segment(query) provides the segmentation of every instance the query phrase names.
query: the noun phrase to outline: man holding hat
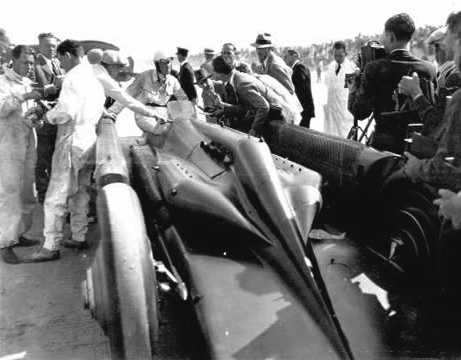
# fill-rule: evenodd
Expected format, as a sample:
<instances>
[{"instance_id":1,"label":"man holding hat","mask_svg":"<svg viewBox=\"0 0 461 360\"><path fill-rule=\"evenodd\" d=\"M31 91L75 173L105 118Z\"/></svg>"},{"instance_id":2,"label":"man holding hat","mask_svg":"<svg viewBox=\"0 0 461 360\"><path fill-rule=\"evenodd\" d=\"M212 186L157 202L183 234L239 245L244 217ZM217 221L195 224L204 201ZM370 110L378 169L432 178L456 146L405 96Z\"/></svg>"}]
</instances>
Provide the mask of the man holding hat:
<instances>
[{"instance_id":1,"label":"man holding hat","mask_svg":"<svg viewBox=\"0 0 461 360\"><path fill-rule=\"evenodd\" d=\"M447 87L447 80L451 77L453 73L457 72L455 64L453 60L454 54L451 48L445 40L447 32L447 26L442 27L432 32L426 41L426 43L434 48L435 58L437 62L438 66L437 77L437 87L438 89ZM459 75L455 75L455 76L459 78Z\"/></svg>"},{"instance_id":2,"label":"man holding hat","mask_svg":"<svg viewBox=\"0 0 461 360\"><path fill-rule=\"evenodd\" d=\"M264 33L257 36L255 43L250 44L255 47L258 58L263 67L263 73L270 75L279 81L292 95L296 92L291 78L292 72L291 70L279 56L275 53L270 34Z\"/></svg>"},{"instance_id":3,"label":"man holding hat","mask_svg":"<svg viewBox=\"0 0 461 360\"><path fill-rule=\"evenodd\" d=\"M195 77L197 86L202 89L201 96L203 104L203 107L206 112L212 112L219 107L221 102L221 98L225 97L224 87L223 89L222 83L211 80L212 73L207 73L204 69L200 69L195 71ZM212 121L212 117L208 115L206 117L208 121ZM221 91L222 96L218 95L218 91Z\"/></svg>"},{"instance_id":4,"label":"man holding hat","mask_svg":"<svg viewBox=\"0 0 461 360\"><path fill-rule=\"evenodd\" d=\"M182 88L191 102L196 103L197 97L197 93L194 84L194 75L193 70L191 66L187 61L188 53L188 49L186 49L181 47L177 47L177 58L180 64L179 81Z\"/></svg>"},{"instance_id":5,"label":"man holding hat","mask_svg":"<svg viewBox=\"0 0 461 360\"><path fill-rule=\"evenodd\" d=\"M212 62L213 58L215 57L215 53L213 49L205 48L204 51L205 62L200 66L201 69L205 71L206 75L211 75L213 71Z\"/></svg>"}]
</instances>

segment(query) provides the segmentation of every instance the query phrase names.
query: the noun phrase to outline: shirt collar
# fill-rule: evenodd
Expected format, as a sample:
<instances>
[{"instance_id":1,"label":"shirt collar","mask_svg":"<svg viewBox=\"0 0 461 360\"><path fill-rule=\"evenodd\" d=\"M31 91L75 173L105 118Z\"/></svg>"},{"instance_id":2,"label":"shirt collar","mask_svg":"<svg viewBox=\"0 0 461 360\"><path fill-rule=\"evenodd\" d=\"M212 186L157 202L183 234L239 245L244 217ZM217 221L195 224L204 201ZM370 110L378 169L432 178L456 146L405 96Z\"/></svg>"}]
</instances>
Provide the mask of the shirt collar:
<instances>
[{"instance_id":1,"label":"shirt collar","mask_svg":"<svg viewBox=\"0 0 461 360\"><path fill-rule=\"evenodd\" d=\"M187 60L183 60L185 61L180 62L180 66L183 66L186 62L187 64Z\"/></svg>"},{"instance_id":2,"label":"shirt collar","mask_svg":"<svg viewBox=\"0 0 461 360\"><path fill-rule=\"evenodd\" d=\"M403 51L408 52L408 49L404 48L397 48L399 49L395 49L390 52L390 54L394 54L392 53L399 51Z\"/></svg>"},{"instance_id":3,"label":"shirt collar","mask_svg":"<svg viewBox=\"0 0 461 360\"><path fill-rule=\"evenodd\" d=\"M234 82L235 74L235 72L237 71L233 70L232 69L231 76L229 79L228 83L234 87L235 90Z\"/></svg>"},{"instance_id":4,"label":"shirt collar","mask_svg":"<svg viewBox=\"0 0 461 360\"><path fill-rule=\"evenodd\" d=\"M298 59L296 60L295 60L291 67L291 68L295 68L293 67L298 64L299 62L300 64L300 60Z\"/></svg>"},{"instance_id":5,"label":"shirt collar","mask_svg":"<svg viewBox=\"0 0 461 360\"><path fill-rule=\"evenodd\" d=\"M5 75L8 79L24 85L27 85L32 81L26 77L23 77L17 73L11 68L5 67L4 69Z\"/></svg>"},{"instance_id":6,"label":"shirt collar","mask_svg":"<svg viewBox=\"0 0 461 360\"><path fill-rule=\"evenodd\" d=\"M152 69L152 78L154 83L156 82L165 83L167 79L167 75L163 75L159 73L156 69Z\"/></svg>"},{"instance_id":7,"label":"shirt collar","mask_svg":"<svg viewBox=\"0 0 461 360\"><path fill-rule=\"evenodd\" d=\"M52 63L53 60L49 58L42 53L39 54L43 57L43 60L44 58L46 64L50 67L51 67Z\"/></svg>"},{"instance_id":8,"label":"shirt collar","mask_svg":"<svg viewBox=\"0 0 461 360\"><path fill-rule=\"evenodd\" d=\"M265 69L267 68L267 64L269 59L269 56L267 56L263 62L263 65Z\"/></svg>"}]
</instances>

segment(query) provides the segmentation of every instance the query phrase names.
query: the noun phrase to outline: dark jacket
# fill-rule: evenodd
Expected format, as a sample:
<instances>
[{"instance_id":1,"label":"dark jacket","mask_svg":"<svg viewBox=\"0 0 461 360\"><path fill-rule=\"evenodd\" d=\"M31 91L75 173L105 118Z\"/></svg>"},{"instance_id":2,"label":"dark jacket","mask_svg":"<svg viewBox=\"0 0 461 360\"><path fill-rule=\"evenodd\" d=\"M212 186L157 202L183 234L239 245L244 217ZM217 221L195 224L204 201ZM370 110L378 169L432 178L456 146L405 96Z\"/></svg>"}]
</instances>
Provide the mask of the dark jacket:
<instances>
[{"instance_id":1,"label":"dark jacket","mask_svg":"<svg viewBox=\"0 0 461 360\"><path fill-rule=\"evenodd\" d=\"M435 87L436 71L434 66L430 63L415 57L405 50L395 50L388 57L369 63L366 67L362 75L359 89L355 92L350 94L349 101L349 108L353 115L360 119L364 119L374 112L376 118L379 119L379 115L384 112L394 111L396 102L393 97L394 89L395 91L403 75L410 75L414 72L418 73L425 96L431 101L433 97L433 88ZM399 102L403 103L405 97L399 95ZM432 85L432 94L429 90Z\"/></svg>"},{"instance_id":2,"label":"dark jacket","mask_svg":"<svg viewBox=\"0 0 461 360\"><path fill-rule=\"evenodd\" d=\"M440 188L447 188L454 191L461 191L461 89L454 93L451 101L447 107L443 121L446 125L442 138L435 156L429 159L418 160L410 166L408 164L404 167L404 171L415 181L420 181L429 183ZM450 157L454 158L451 163L446 160Z\"/></svg>"},{"instance_id":3,"label":"dark jacket","mask_svg":"<svg viewBox=\"0 0 461 360\"><path fill-rule=\"evenodd\" d=\"M360 86L349 94L348 107L351 113L358 119L366 119L373 111L376 122L375 129L375 135L371 145L380 150L388 150L396 152L403 152L403 140L405 136L407 121L420 122L419 116L416 111L410 111L406 114L386 116L382 113L396 112L396 105L400 107L410 99L402 94L395 97L394 93L403 75L410 75L415 71L421 79L421 87L426 98L432 103L434 98L434 93L436 74L435 67L430 63L415 57L405 50L400 49L394 51L385 58L377 60L366 65L360 80Z\"/></svg>"},{"instance_id":4,"label":"dark jacket","mask_svg":"<svg viewBox=\"0 0 461 360\"><path fill-rule=\"evenodd\" d=\"M189 101L194 101L197 97L197 93L194 84L195 83L193 70L190 64L186 62L180 68L179 77L179 81L181 85L181 86L188 97Z\"/></svg>"},{"instance_id":5,"label":"dark jacket","mask_svg":"<svg viewBox=\"0 0 461 360\"><path fill-rule=\"evenodd\" d=\"M295 92L303 108L303 118L306 117L310 118L315 117L314 103L311 88L311 78L309 69L300 62L299 62L293 66L292 80L295 88Z\"/></svg>"},{"instance_id":6,"label":"dark jacket","mask_svg":"<svg viewBox=\"0 0 461 360\"><path fill-rule=\"evenodd\" d=\"M455 70L449 73L443 80L443 87L438 84L435 100L435 104L433 104L427 100L425 96L420 96L412 102L411 107L412 109L417 111L423 124L422 134L434 138L434 140L439 141L442 135L442 131L446 125L443 120L446 107L446 97L452 94L461 87L461 77L459 72Z\"/></svg>"},{"instance_id":7,"label":"dark jacket","mask_svg":"<svg viewBox=\"0 0 461 360\"><path fill-rule=\"evenodd\" d=\"M60 68L59 61L55 59L50 60L55 64L54 68L49 66L46 59L42 54L37 54L35 61L35 79L38 84L43 87L53 85L56 76L64 75L63 74ZM53 101L59 96L57 94L53 96L50 96L47 100Z\"/></svg>"},{"instance_id":8,"label":"dark jacket","mask_svg":"<svg viewBox=\"0 0 461 360\"><path fill-rule=\"evenodd\" d=\"M54 86L54 82L57 76L63 75L59 62L56 58L51 59L55 66L53 68L49 66L47 60L41 53L36 55L35 62L35 81L42 87L54 88L53 89L51 94L46 95L45 100L54 101L58 98L59 94L59 90ZM45 123L44 125L36 130L38 135L46 135L55 136L57 129L56 125Z\"/></svg>"}]
</instances>

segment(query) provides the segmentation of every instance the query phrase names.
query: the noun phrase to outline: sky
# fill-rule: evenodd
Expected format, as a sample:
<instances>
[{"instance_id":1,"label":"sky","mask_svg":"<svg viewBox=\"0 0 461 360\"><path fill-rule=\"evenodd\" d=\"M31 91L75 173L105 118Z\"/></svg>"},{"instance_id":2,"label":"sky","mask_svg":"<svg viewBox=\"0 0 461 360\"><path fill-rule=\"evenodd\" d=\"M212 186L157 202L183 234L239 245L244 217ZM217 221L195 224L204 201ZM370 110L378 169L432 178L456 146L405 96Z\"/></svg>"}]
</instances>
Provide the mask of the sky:
<instances>
[{"instance_id":1,"label":"sky","mask_svg":"<svg viewBox=\"0 0 461 360\"><path fill-rule=\"evenodd\" d=\"M36 35L41 32L52 32L62 39L71 38L79 40L97 39L114 43L126 53L137 58L151 58L157 50L173 55L177 46L187 47L194 53L201 52L205 46L218 50L224 42L233 42L240 48L249 46L255 39L258 33L266 32L271 33L274 43L283 46L308 45L314 43L353 37L359 33L371 35L382 32L384 23L388 17L400 12L408 12L413 18L417 26L430 25L443 25L450 11L461 10L461 0L361 0L282 0L278 1L242 0L221 1L217 0L78 0L70 2L63 0L37 0L16 1L2 0L2 21L0 27L5 29L12 42L16 44L26 43L31 44L36 43Z\"/></svg>"}]
</instances>

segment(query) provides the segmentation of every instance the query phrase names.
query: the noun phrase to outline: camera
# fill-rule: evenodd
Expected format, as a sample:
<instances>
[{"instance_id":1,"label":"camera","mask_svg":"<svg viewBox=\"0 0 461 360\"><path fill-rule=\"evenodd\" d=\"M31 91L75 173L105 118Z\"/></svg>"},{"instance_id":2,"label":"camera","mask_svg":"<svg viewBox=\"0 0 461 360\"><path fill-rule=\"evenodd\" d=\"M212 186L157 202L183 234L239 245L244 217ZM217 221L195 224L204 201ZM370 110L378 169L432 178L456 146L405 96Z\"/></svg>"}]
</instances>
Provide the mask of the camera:
<instances>
[{"instance_id":1,"label":"camera","mask_svg":"<svg viewBox=\"0 0 461 360\"><path fill-rule=\"evenodd\" d=\"M344 88L349 88L350 84L352 84L355 80L357 76L357 73L349 73L345 74L345 81Z\"/></svg>"},{"instance_id":2,"label":"camera","mask_svg":"<svg viewBox=\"0 0 461 360\"><path fill-rule=\"evenodd\" d=\"M361 72L363 72L367 64L369 63L386 57L386 53L385 49L383 45L377 41L371 40L366 43L361 47L360 52L358 59L358 66Z\"/></svg>"},{"instance_id":3,"label":"camera","mask_svg":"<svg viewBox=\"0 0 461 360\"><path fill-rule=\"evenodd\" d=\"M357 57L357 65L360 71L356 73L346 74L345 79L345 83L344 87L347 88L355 81L358 84L360 78L359 74L363 73L366 66L369 63L386 57L386 52L384 46L375 40L370 40L360 47L360 52Z\"/></svg>"}]
</instances>

